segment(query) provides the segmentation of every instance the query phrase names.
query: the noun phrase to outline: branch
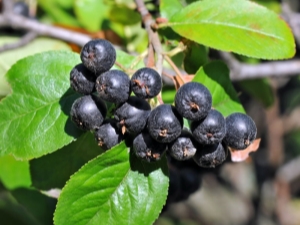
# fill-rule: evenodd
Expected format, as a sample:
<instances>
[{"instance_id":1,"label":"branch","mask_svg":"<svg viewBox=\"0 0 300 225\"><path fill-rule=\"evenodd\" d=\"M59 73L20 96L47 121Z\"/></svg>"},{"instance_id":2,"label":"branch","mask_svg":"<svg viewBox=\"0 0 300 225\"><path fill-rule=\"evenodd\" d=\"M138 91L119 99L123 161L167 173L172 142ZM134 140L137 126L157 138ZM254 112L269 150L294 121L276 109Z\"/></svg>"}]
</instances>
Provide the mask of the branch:
<instances>
[{"instance_id":1,"label":"branch","mask_svg":"<svg viewBox=\"0 0 300 225\"><path fill-rule=\"evenodd\" d=\"M284 77L296 75L300 74L300 60L294 59L295 60L269 62L253 65L242 63L237 60L229 53L224 52L220 52L221 57L229 66L231 71L230 76L231 80L237 81L242 80L259 78L270 77Z\"/></svg>"},{"instance_id":2,"label":"branch","mask_svg":"<svg viewBox=\"0 0 300 225\"><path fill-rule=\"evenodd\" d=\"M55 38L76 44L80 46L82 46L88 42L91 38L90 36L82 34L77 32L71 31L61 28L49 25L43 24L35 20L30 19L23 16L11 13L4 13L0 15L0 27L11 27L15 29L25 30L28 31L32 31L41 36L47 36Z\"/></svg>"},{"instance_id":3,"label":"branch","mask_svg":"<svg viewBox=\"0 0 300 225\"><path fill-rule=\"evenodd\" d=\"M144 0L135 0L136 6L137 4L137 9L140 14L142 18L143 23L145 27L146 32L148 33L149 45L153 45L152 46L156 54L157 58L156 64L156 68L159 74L161 75L162 73L163 65L163 61L162 48L160 40L157 32L154 32L151 27L151 26L154 22L151 15L150 14L143 1Z\"/></svg>"},{"instance_id":4,"label":"branch","mask_svg":"<svg viewBox=\"0 0 300 225\"><path fill-rule=\"evenodd\" d=\"M21 47L26 45L35 39L37 36L36 32L32 31L30 31L27 33L16 42L7 44L5 44L2 46L0 46L0 53L3 52L14 49Z\"/></svg>"},{"instance_id":5,"label":"branch","mask_svg":"<svg viewBox=\"0 0 300 225\"><path fill-rule=\"evenodd\" d=\"M282 15L284 18L289 24L292 30L296 41L299 46L300 44L300 14L298 13L293 12L289 4L286 0L283 0L281 4L282 14Z\"/></svg>"}]
</instances>

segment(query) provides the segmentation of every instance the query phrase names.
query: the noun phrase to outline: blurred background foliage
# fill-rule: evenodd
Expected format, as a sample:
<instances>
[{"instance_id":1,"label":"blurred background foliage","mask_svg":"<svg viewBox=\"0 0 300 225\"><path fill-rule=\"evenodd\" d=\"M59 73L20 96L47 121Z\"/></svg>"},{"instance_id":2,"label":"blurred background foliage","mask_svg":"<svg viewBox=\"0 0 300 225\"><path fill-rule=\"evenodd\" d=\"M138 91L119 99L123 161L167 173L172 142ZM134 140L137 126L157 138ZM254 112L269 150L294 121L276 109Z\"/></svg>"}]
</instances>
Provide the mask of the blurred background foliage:
<instances>
[{"instance_id":1,"label":"blurred background foliage","mask_svg":"<svg viewBox=\"0 0 300 225\"><path fill-rule=\"evenodd\" d=\"M184 167L197 172L197 177L201 182L200 188L186 200L167 205L155 225L193 225L197 224L210 225L273 225L277 224L300 225L300 128L299 124L300 88L300 80L298 75L290 78L267 78L234 82L234 85L247 112L256 122L258 129L258 137L262 138L261 148L246 161L241 163L228 162L214 169L203 169L195 166L193 162L187 162ZM25 0L21 3L28 7L28 16L45 23L88 34L93 38L105 38L125 51L137 55L143 53L147 47L147 34L140 23L140 17L132 0ZM32 180L29 162L25 161L19 161L11 156L0 157L0 217L1 225L36 224L52 224L52 217L56 203L55 199L44 194L32 186ZM10 93L10 88L5 79L5 74L12 65L19 59L39 52L51 50L71 50L79 52L81 47L69 43L44 37L39 37L24 47L0 53L0 99ZM190 74L195 73L199 67L212 60L220 58L217 52L195 43L191 42L185 52L181 52L172 58L176 64ZM17 40L24 32L14 30L10 28L1 28L0 46ZM170 50L178 45L178 36L169 30L161 32L163 44L165 51ZM163 93L163 100L167 103L172 103L175 95L175 90L166 77ZM281 10L281 2L277 0L252 0L280 14ZM147 7L154 17L159 17L160 1L147 1ZM235 55L236 59L242 62L252 64L260 64L261 60ZM300 11L298 0L288 2L296 12ZM194 0L180 0L182 6L190 4ZM298 53L294 58L299 58ZM166 70L170 69L166 64Z\"/></svg>"}]
</instances>

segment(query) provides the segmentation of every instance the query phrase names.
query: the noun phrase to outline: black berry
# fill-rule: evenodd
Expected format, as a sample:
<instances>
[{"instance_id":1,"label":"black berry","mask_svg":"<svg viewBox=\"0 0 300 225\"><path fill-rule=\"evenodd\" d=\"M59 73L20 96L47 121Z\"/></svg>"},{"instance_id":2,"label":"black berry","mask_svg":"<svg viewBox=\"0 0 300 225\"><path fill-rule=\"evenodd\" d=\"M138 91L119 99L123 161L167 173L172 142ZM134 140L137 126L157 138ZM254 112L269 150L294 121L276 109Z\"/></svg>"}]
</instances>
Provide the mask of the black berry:
<instances>
[{"instance_id":1,"label":"black berry","mask_svg":"<svg viewBox=\"0 0 300 225\"><path fill-rule=\"evenodd\" d=\"M75 101L72 106L70 114L71 118L72 121L80 128L85 131L98 129L101 125L106 115L106 106L104 102L102 100L95 96L91 95L86 95L75 100Z\"/></svg>"},{"instance_id":2,"label":"black berry","mask_svg":"<svg viewBox=\"0 0 300 225\"><path fill-rule=\"evenodd\" d=\"M122 71L118 70L111 70L104 73L96 79L96 89L99 95L102 99L116 104L125 102L128 98L130 95L130 80L127 74Z\"/></svg>"},{"instance_id":3,"label":"black berry","mask_svg":"<svg viewBox=\"0 0 300 225\"><path fill-rule=\"evenodd\" d=\"M160 160L166 149L166 144L160 143L156 141L151 137L147 131L143 131L143 132L136 136L134 140L133 141L133 149L136 155L143 160L149 162Z\"/></svg>"},{"instance_id":4,"label":"black berry","mask_svg":"<svg viewBox=\"0 0 300 225\"><path fill-rule=\"evenodd\" d=\"M109 70L114 64L116 59L116 52L114 48L111 43L105 40L101 39L94 39L96 40L92 40L85 44L82 50L80 55L82 63L91 71L98 76L99 75L104 72Z\"/></svg>"},{"instance_id":5,"label":"black berry","mask_svg":"<svg viewBox=\"0 0 300 225\"><path fill-rule=\"evenodd\" d=\"M203 85L199 83L195 82L188 82L190 83L186 83L179 88L175 96L175 106L179 113L184 117L191 120L200 120L207 116L208 113L211 108L212 102L212 97L208 89Z\"/></svg>"},{"instance_id":6,"label":"black berry","mask_svg":"<svg viewBox=\"0 0 300 225\"><path fill-rule=\"evenodd\" d=\"M212 109L211 109L208 114L203 120L199 121L192 121L191 126L191 130L194 137L196 141L200 142L199 143L208 145L215 144L221 142L224 137L226 133L225 119L219 111Z\"/></svg>"},{"instance_id":7,"label":"black berry","mask_svg":"<svg viewBox=\"0 0 300 225\"><path fill-rule=\"evenodd\" d=\"M149 68L145 67L138 70L134 73L131 79L131 84L132 90L136 96L142 98L146 99L156 97L154 96L158 95L161 90L162 86L162 81L161 77L156 70Z\"/></svg>"},{"instance_id":8,"label":"black berry","mask_svg":"<svg viewBox=\"0 0 300 225\"><path fill-rule=\"evenodd\" d=\"M21 15L25 17L30 17L29 10L29 9L28 5L24 2L17 2L13 4L13 13L16 14Z\"/></svg>"},{"instance_id":9,"label":"black berry","mask_svg":"<svg viewBox=\"0 0 300 225\"><path fill-rule=\"evenodd\" d=\"M169 186L167 199L166 203L168 204L173 202L176 201L177 198L181 191L180 174L178 170L176 168L172 167L170 167L169 170Z\"/></svg>"},{"instance_id":10,"label":"black berry","mask_svg":"<svg viewBox=\"0 0 300 225\"><path fill-rule=\"evenodd\" d=\"M158 106L152 110L148 118L147 126L148 128L149 133L156 141L164 143L170 143L176 139L181 133L181 132L183 125L183 118L181 117L173 106L165 104Z\"/></svg>"},{"instance_id":11,"label":"black berry","mask_svg":"<svg viewBox=\"0 0 300 225\"><path fill-rule=\"evenodd\" d=\"M132 96L128 98L128 100L124 103L119 105L115 111L114 116L114 118L118 121L117 125L122 131L122 133L128 132L132 134L136 134L139 133L145 128L148 116L149 116L151 108L148 102L135 96Z\"/></svg>"},{"instance_id":12,"label":"black berry","mask_svg":"<svg viewBox=\"0 0 300 225\"><path fill-rule=\"evenodd\" d=\"M176 159L182 161L182 160L186 160L191 158L195 155L196 151L196 147L194 145L194 139L192 135L189 131L183 129L180 135L175 141L168 145L168 151L171 156Z\"/></svg>"},{"instance_id":13,"label":"black berry","mask_svg":"<svg viewBox=\"0 0 300 225\"><path fill-rule=\"evenodd\" d=\"M95 139L100 147L104 150L108 150L122 141L124 137L123 135L117 127L116 122L114 119L106 119L98 129L94 132Z\"/></svg>"},{"instance_id":14,"label":"black berry","mask_svg":"<svg viewBox=\"0 0 300 225\"><path fill-rule=\"evenodd\" d=\"M95 82L96 78L92 72L90 71L89 71L82 63L77 65L71 70L70 75L70 85L73 90L81 94L87 95L92 93L94 90L95 86Z\"/></svg>"},{"instance_id":15,"label":"black berry","mask_svg":"<svg viewBox=\"0 0 300 225\"><path fill-rule=\"evenodd\" d=\"M216 143L218 144L208 145L202 145L198 146L195 156L193 158L194 160L199 166L207 168L213 168L219 165L226 160L226 150L227 152L226 146L224 149L224 146L220 143Z\"/></svg>"},{"instance_id":16,"label":"black berry","mask_svg":"<svg viewBox=\"0 0 300 225\"><path fill-rule=\"evenodd\" d=\"M199 175L196 171L189 168L185 168L179 171L180 178L181 190L175 201L176 202L182 201L188 199L188 197L199 189L201 184L201 179Z\"/></svg>"},{"instance_id":17,"label":"black berry","mask_svg":"<svg viewBox=\"0 0 300 225\"><path fill-rule=\"evenodd\" d=\"M224 143L228 146L237 150L241 150L245 149L253 142L256 137L257 129L255 124L253 120L248 115L240 113L234 113L230 115L225 119L226 123L226 131L227 131L224 139Z\"/></svg>"}]
</instances>

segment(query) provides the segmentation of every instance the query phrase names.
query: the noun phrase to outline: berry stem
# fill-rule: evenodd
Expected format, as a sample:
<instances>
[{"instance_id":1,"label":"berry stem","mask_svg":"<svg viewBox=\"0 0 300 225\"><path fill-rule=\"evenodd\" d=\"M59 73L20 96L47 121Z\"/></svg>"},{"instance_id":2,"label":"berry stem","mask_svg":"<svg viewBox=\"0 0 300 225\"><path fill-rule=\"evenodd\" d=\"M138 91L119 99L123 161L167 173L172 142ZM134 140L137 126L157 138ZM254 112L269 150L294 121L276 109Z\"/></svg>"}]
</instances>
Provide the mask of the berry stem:
<instances>
[{"instance_id":1,"label":"berry stem","mask_svg":"<svg viewBox=\"0 0 300 225\"><path fill-rule=\"evenodd\" d=\"M183 78L181 73L177 66L176 66L172 60L169 56L165 55L164 59L165 57L165 59L168 63L174 70L176 74L173 79L175 79L175 80L179 85L179 87L183 85L185 83L184 78ZM176 88L178 88L177 86Z\"/></svg>"},{"instance_id":2,"label":"berry stem","mask_svg":"<svg viewBox=\"0 0 300 225\"><path fill-rule=\"evenodd\" d=\"M155 22L152 17L145 5L144 1L142 0L135 0L136 6L137 6L137 10L140 14L142 18L142 21L146 30L148 34L149 46L152 45L153 48L156 55L156 69L161 76L163 68L163 63L164 57L162 53L162 48L160 40L157 32L153 31L152 27L151 27L154 22L155 24Z\"/></svg>"},{"instance_id":3,"label":"berry stem","mask_svg":"<svg viewBox=\"0 0 300 225\"><path fill-rule=\"evenodd\" d=\"M165 52L163 53L164 57L166 54L167 56L172 57L178 54L178 53L183 52L186 48L186 46L181 42L179 42L178 46L171 50L172 51Z\"/></svg>"}]
</instances>

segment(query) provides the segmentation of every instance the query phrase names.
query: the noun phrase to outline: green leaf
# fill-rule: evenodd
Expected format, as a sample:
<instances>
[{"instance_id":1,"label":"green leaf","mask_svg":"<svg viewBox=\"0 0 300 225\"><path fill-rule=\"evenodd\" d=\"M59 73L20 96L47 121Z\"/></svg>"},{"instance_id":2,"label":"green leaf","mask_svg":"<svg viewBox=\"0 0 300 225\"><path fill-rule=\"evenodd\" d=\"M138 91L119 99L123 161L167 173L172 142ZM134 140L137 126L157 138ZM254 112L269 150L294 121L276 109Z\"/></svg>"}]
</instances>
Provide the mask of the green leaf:
<instances>
[{"instance_id":1,"label":"green leaf","mask_svg":"<svg viewBox=\"0 0 300 225\"><path fill-rule=\"evenodd\" d=\"M55 225L81 225L85 224L94 225L104 225L141 224L145 225L152 224L159 214L162 207L166 200L168 186L167 167L165 156L161 161L153 163L145 163L136 158L134 154L129 154L123 141L121 144L106 152L82 167L70 180L61 192L55 213L54 219Z\"/></svg>"},{"instance_id":2,"label":"green leaf","mask_svg":"<svg viewBox=\"0 0 300 225\"><path fill-rule=\"evenodd\" d=\"M4 157L0 157L0 179L4 186L9 189L13 189L19 187L28 187L31 185L31 181L29 169L29 163L26 161L18 161L12 156L2 156Z\"/></svg>"},{"instance_id":3,"label":"green leaf","mask_svg":"<svg viewBox=\"0 0 300 225\"><path fill-rule=\"evenodd\" d=\"M61 7L62 5L57 3L57 1L49 0L38 0L38 5L46 12L46 16L51 18L51 22L53 22L69 26L75 27L79 27L79 23L78 22L74 17L75 16L71 14L66 10L65 10Z\"/></svg>"},{"instance_id":4,"label":"green leaf","mask_svg":"<svg viewBox=\"0 0 300 225\"><path fill-rule=\"evenodd\" d=\"M30 189L24 188L19 188L14 190L10 192L1 188L0 195L1 195L0 202L0 217L1 225L49 225L53 224L52 219L55 207L57 200L46 196L42 194L37 190Z\"/></svg>"},{"instance_id":5,"label":"green leaf","mask_svg":"<svg viewBox=\"0 0 300 225\"><path fill-rule=\"evenodd\" d=\"M37 224L48 225L52 225L53 223L52 219L55 208L57 201L56 199L48 197L49 196L44 195L37 190L23 188L14 189L11 193L16 200L22 208L24 208L28 214L29 214L39 223Z\"/></svg>"},{"instance_id":6,"label":"green leaf","mask_svg":"<svg viewBox=\"0 0 300 225\"><path fill-rule=\"evenodd\" d=\"M132 25L137 23L141 21L141 17L139 13L133 9L129 8L125 5L121 5L117 4L119 5L113 5L109 13L109 18L111 22L114 22L119 23L125 25Z\"/></svg>"},{"instance_id":7,"label":"green leaf","mask_svg":"<svg viewBox=\"0 0 300 225\"><path fill-rule=\"evenodd\" d=\"M183 6L179 0L161 0L160 3L159 8L160 6L160 11L161 17L165 18L170 19L173 15L181 10Z\"/></svg>"},{"instance_id":8,"label":"green leaf","mask_svg":"<svg viewBox=\"0 0 300 225\"><path fill-rule=\"evenodd\" d=\"M291 58L295 53L295 44L292 32L284 20L275 13L259 5L247 0L203 0L191 4L175 14L171 19L169 23L163 24L160 26L169 26L177 33L187 38L204 45L221 50L234 52L252 57L266 59L280 59Z\"/></svg>"},{"instance_id":9,"label":"green leaf","mask_svg":"<svg viewBox=\"0 0 300 225\"><path fill-rule=\"evenodd\" d=\"M187 73L192 74L196 73L200 67L207 63L208 63L209 59L208 58L208 50L205 46L197 44L198 43L192 42L187 44L187 50L186 48L183 64L184 62L184 68Z\"/></svg>"},{"instance_id":10,"label":"green leaf","mask_svg":"<svg viewBox=\"0 0 300 225\"><path fill-rule=\"evenodd\" d=\"M207 87L211 93L213 98L212 107L220 111L225 117L232 113L237 112L245 113L244 109L239 100L236 92L231 82L229 75L229 70L226 64L221 61L214 61L207 64L200 68L195 75L193 81L201 83Z\"/></svg>"},{"instance_id":11,"label":"green leaf","mask_svg":"<svg viewBox=\"0 0 300 225\"><path fill-rule=\"evenodd\" d=\"M268 80L266 79L255 79L251 80L247 80L239 82L239 86L246 92L257 99L262 102L265 107L270 107L274 102L274 95L271 87Z\"/></svg>"},{"instance_id":12,"label":"green leaf","mask_svg":"<svg viewBox=\"0 0 300 225\"><path fill-rule=\"evenodd\" d=\"M1 225L40 225L36 219L30 215L25 208L22 207L8 191L1 191L0 194L1 194L0 203L0 217Z\"/></svg>"},{"instance_id":13,"label":"green leaf","mask_svg":"<svg viewBox=\"0 0 300 225\"><path fill-rule=\"evenodd\" d=\"M41 190L48 190L54 188L62 188L73 173L74 173L82 166L90 160L94 158L98 155L102 153L103 151L97 144L92 133L87 132L75 141L59 150L55 152L30 161L30 168L32 183L33 186Z\"/></svg>"},{"instance_id":14,"label":"green leaf","mask_svg":"<svg viewBox=\"0 0 300 225\"><path fill-rule=\"evenodd\" d=\"M108 18L109 8L109 7L105 2L104 0L75 0L74 9L76 15L78 19L82 26L83 26L88 30L92 32L100 31L103 21Z\"/></svg>"},{"instance_id":15,"label":"green leaf","mask_svg":"<svg viewBox=\"0 0 300 225\"><path fill-rule=\"evenodd\" d=\"M165 87L167 86L163 87L162 92L162 98L164 103L167 104L173 104L174 102L174 98L176 94L176 90L172 87Z\"/></svg>"},{"instance_id":16,"label":"green leaf","mask_svg":"<svg viewBox=\"0 0 300 225\"><path fill-rule=\"evenodd\" d=\"M280 13L281 11L281 6L279 1L277 0L250 0L253 1L273 11L277 13Z\"/></svg>"},{"instance_id":17,"label":"green leaf","mask_svg":"<svg viewBox=\"0 0 300 225\"><path fill-rule=\"evenodd\" d=\"M67 44L61 41L48 38L43 38L41 37L36 39L28 44L22 47L1 53L0 56L0 96L5 96L11 92L10 87L6 80L5 76L4 76L13 64L20 59L34 54L46 51L55 50L68 50L71 48ZM19 38L6 36L2 36L0 39L0 46L6 44L15 42L19 40Z\"/></svg>"},{"instance_id":18,"label":"green leaf","mask_svg":"<svg viewBox=\"0 0 300 225\"><path fill-rule=\"evenodd\" d=\"M112 68L113 69L123 70L123 71L128 73L130 75L133 71L146 66L144 65L143 61L143 58L141 58L138 56L133 56L126 53L124 51L116 50L117 56L116 61L123 66L121 67L115 64Z\"/></svg>"},{"instance_id":19,"label":"green leaf","mask_svg":"<svg viewBox=\"0 0 300 225\"><path fill-rule=\"evenodd\" d=\"M71 142L75 138L82 134L69 119L70 108L74 101L79 95L69 88L69 74L72 68L80 62L78 54L67 52L48 52L25 58L19 61L8 71L7 78L13 90L12 94L8 96L0 102L0 134L1 140L0 155L13 154L16 158L27 159L38 157L56 150Z\"/></svg>"}]
</instances>

